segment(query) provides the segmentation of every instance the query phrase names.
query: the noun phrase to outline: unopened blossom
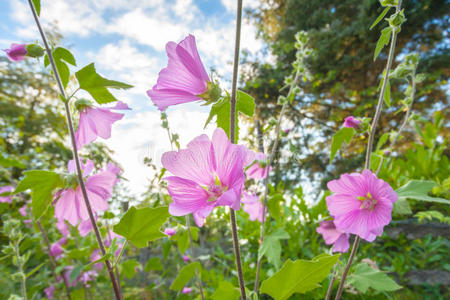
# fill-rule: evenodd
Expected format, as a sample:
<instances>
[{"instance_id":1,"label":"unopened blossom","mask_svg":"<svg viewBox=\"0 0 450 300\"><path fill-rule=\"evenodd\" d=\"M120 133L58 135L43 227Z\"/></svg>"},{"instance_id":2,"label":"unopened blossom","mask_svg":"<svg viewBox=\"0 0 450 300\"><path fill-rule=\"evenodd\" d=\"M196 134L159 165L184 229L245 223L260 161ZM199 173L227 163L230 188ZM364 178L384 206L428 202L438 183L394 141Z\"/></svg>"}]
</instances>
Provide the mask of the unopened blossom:
<instances>
[{"instance_id":1,"label":"unopened blossom","mask_svg":"<svg viewBox=\"0 0 450 300\"><path fill-rule=\"evenodd\" d=\"M343 126L349 128L359 129L362 121L357 119L352 116L350 116L345 118Z\"/></svg>"},{"instance_id":2,"label":"unopened blossom","mask_svg":"<svg viewBox=\"0 0 450 300\"><path fill-rule=\"evenodd\" d=\"M263 220L264 213L264 209L262 204L258 196L254 194L250 194L246 192L244 192L244 196L242 200L241 201L243 204L243 210L249 214L249 219L252 221L258 220L260 222L264 221Z\"/></svg>"},{"instance_id":3,"label":"unopened blossom","mask_svg":"<svg viewBox=\"0 0 450 300\"><path fill-rule=\"evenodd\" d=\"M85 166L82 163L83 175L86 178L85 185L91 208L95 214L99 211L104 211L108 209L108 204L107 200L110 198L117 176L109 171L103 171L94 175L90 175L92 169L90 166L94 164L88 160ZM55 207L55 215L58 220L64 219L74 226L75 226L81 221L88 220L89 216L80 186L76 184L76 186L65 189L58 193L58 198ZM73 171L73 163L69 162L69 171Z\"/></svg>"},{"instance_id":4,"label":"unopened blossom","mask_svg":"<svg viewBox=\"0 0 450 300\"><path fill-rule=\"evenodd\" d=\"M176 229L174 228L167 228L164 230L164 234L166 234L168 236L172 236L176 234Z\"/></svg>"},{"instance_id":5,"label":"unopened blossom","mask_svg":"<svg viewBox=\"0 0 450 300\"><path fill-rule=\"evenodd\" d=\"M0 194L7 193L12 191L15 189L11 186L3 186L1 187L0 188ZM12 203L11 196L0 196L0 203Z\"/></svg>"},{"instance_id":6,"label":"unopened blossom","mask_svg":"<svg viewBox=\"0 0 450 300\"><path fill-rule=\"evenodd\" d=\"M75 134L76 144L78 149L94 141L99 137L106 139L111 138L111 128L113 123L123 118L124 114L122 113L113 112L112 110L126 110L130 109L125 103L118 101L114 107L95 107L86 101L80 102L76 105L80 112L79 124Z\"/></svg>"},{"instance_id":7,"label":"unopened blossom","mask_svg":"<svg viewBox=\"0 0 450 300\"><path fill-rule=\"evenodd\" d=\"M340 179L328 182L327 186L334 194L326 198L328 210L334 219L334 223L338 231L354 234L370 242L382 234L384 226L390 223L393 204L398 200L397 195L388 183L376 177L371 171L366 169L361 173L342 174Z\"/></svg>"},{"instance_id":8,"label":"unopened blossom","mask_svg":"<svg viewBox=\"0 0 450 300\"><path fill-rule=\"evenodd\" d=\"M250 150L248 150L247 154L246 163L245 163L247 167L246 172L245 172L248 178L257 179L262 179L266 178L271 168L268 166L267 157L265 154L260 152L256 153Z\"/></svg>"},{"instance_id":9,"label":"unopened blossom","mask_svg":"<svg viewBox=\"0 0 450 300\"><path fill-rule=\"evenodd\" d=\"M191 261L189 260L191 260L189 256L185 255L182 256L184 262L187 263Z\"/></svg>"},{"instance_id":10,"label":"unopened blossom","mask_svg":"<svg viewBox=\"0 0 450 300\"><path fill-rule=\"evenodd\" d=\"M184 287L182 290L182 294L187 294L191 292L192 292L193 289L189 287Z\"/></svg>"},{"instance_id":11,"label":"unopened blossom","mask_svg":"<svg viewBox=\"0 0 450 300\"><path fill-rule=\"evenodd\" d=\"M168 42L166 45L166 50L168 57L168 63L167 67L161 70L157 80L157 84L153 86L152 90L148 90L147 94L153 102L161 111L166 109L168 106L191 102L199 100L218 100L216 99L208 99L221 96L216 87L211 81L202 63L196 47L195 36L189 35L177 45L175 42ZM215 93L219 93L218 95L211 95Z\"/></svg>"},{"instance_id":12,"label":"unopened blossom","mask_svg":"<svg viewBox=\"0 0 450 300\"><path fill-rule=\"evenodd\" d=\"M349 248L349 234L342 232L337 229L332 221L322 221L316 229L316 233L317 232L322 235L327 245L333 245L332 252L347 252Z\"/></svg>"},{"instance_id":13,"label":"unopened blossom","mask_svg":"<svg viewBox=\"0 0 450 300\"><path fill-rule=\"evenodd\" d=\"M50 300L52 300L53 299L55 290L56 290L54 286L52 285L50 286L45 289L44 288L44 293L45 293L47 298Z\"/></svg>"},{"instance_id":14,"label":"unopened blossom","mask_svg":"<svg viewBox=\"0 0 450 300\"><path fill-rule=\"evenodd\" d=\"M197 226L203 226L205 219L216 206L229 206L235 210L239 210L241 194L245 179L244 170L247 148L243 146L232 144L225 133L220 127L214 131L211 141L207 135L201 135L189 143L186 149L164 153L162 157L162 165L175 176L165 177L168 184L168 191L173 201L169 206L169 213L174 216L182 216L192 213Z\"/></svg>"},{"instance_id":15,"label":"unopened blossom","mask_svg":"<svg viewBox=\"0 0 450 300\"><path fill-rule=\"evenodd\" d=\"M6 54L9 60L13 62L18 62L24 59L27 53L26 44L18 44L12 43L9 49L3 49L3 50Z\"/></svg>"}]
</instances>

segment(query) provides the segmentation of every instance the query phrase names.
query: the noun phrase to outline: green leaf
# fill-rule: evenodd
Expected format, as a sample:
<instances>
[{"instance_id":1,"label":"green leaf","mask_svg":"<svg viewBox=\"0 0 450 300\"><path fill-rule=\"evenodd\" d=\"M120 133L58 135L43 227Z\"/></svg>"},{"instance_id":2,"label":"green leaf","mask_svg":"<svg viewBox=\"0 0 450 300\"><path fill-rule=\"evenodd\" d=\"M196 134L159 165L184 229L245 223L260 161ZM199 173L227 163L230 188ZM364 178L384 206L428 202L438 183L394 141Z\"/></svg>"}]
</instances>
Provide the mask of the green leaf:
<instances>
[{"instance_id":1,"label":"green leaf","mask_svg":"<svg viewBox=\"0 0 450 300\"><path fill-rule=\"evenodd\" d=\"M31 188L32 208L32 212L35 219L37 220L45 213L53 198L53 191L58 188L63 188L63 183L60 174L53 172L49 171L37 170L32 170L30 171L25 171L24 173L25 177L20 181L14 193L14 194L25 191Z\"/></svg>"},{"instance_id":2,"label":"green leaf","mask_svg":"<svg viewBox=\"0 0 450 300\"><path fill-rule=\"evenodd\" d=\"M335 134L332 139L331 147L330 162L332 162L332 161L335 156L337 152L337 151L341 149L344 142L348 145L351 141L356 132L354 128L350 128L344 127L337 132Z\"/></svg>"},{"instance_id":3,"label":"green leaf","mask_svg":"<svg viewBox=\"0 0 450 300\"><path fill-rule=\"evenodd\" d=\"M42 263L26 274L26 278L29 278L31 276L41 268L45 263L44 261L43 263Z\"/></svg>"},{"instance_id":4,"label":"green leaf","mask_svg":"<svg viewBox=\"0 0 450 300\"><path fill-rule=\"evenodd\" d=\"M218 288L217 288L212 296L212 300L238 300L240 296L240 290L227 281L221 281L218 286Z\"/></svg>"},{"instance_id":5,"label":"green leaf","mask_svg":"<svg viewBox=\"0 0 450 300\"><path fill-rule=\"evenodd\" d=\"M36 11L37 15L40 16L40 8L41 8L40 4L40 0L32 0L34 6Z\"/></svg>"},{"instance_id":6,"label":"green leaf","mask_svg":"<svg viewBox=\"0 0 450 300\"><path fill-rule=\"evenodd\" d=\"M269 262L274 265L278 269L281 264L280 258L282 249L279 239L289 239L290 237L288 233L282 228L280 228L265 238L260 248L258 253L259 257L266 256Z\"/></svg>"},{"instance_id":7,"label":"green leaf","mask_svg":"<svg viewBox=\"0 0 450 300\"><path fill-rule=\"evenodd\" d=\"M54 49L52 53L55 60L63 60L68 63L74 66L76 66L76 62L74 57L72 53L67 49L62 47L58 47Z\"/></svg>"},{"instance_id":8,"label":"green leaf","mask_svg":"<svg viewBox=\"0 0 450 300\"><path fill-rule=\"evenodd\" d=\"M84 268L84 265L76 265L71 272L69 276L69 282L72 283L81 273Z\"/></svg>"},{"instance_id":9,"label":"green leaf","mask_svg":"<svg viewBox=\"0 0 450 300\"><path fill-rule=\"evenodd\" d=\"M184 287L185 287L188 282L195 274L195 270L200 268L201 267L199 262L194 262L184 266L183 267L179 272L178 275L173 282L170 287L171 290L180 290Z\"/></svg>"},{"instance_id":10,"label":"green leaf","mask_svg":"<svg viewBox=\"0 0 450 300\"><path fill-rule=\"evenodd\" d=\"M129 279L131 279L134 275L136 271L136 267L138 267L140 266L139 262L133 259L125 261L121 264L122 268L122 274L123 274Z\"/></svg>"},{"instance_id":11,"label":"green leaf","mask_svg":"<svg viewBox=\"0 0 450 300\"><path fill-rule=\"evenodd\" d=\"M153 270L156 271L162 271L163 269L163 265L162 265L159 257L153 257L149 259L144 268L144 269L145 272L149 272Z\"/></svg>"},{"instance_id":12,"label":"green leaf","mask_svg":"<svg viewBox=\"0 0 450 300\"><path fill-rule=\"evenodd\" d=\"M412 211L410 206L407 200L403 198L401 198L393 204L393 214L400 215L407 215L412 214Z\"/></svg>"},{"instance_id":13,"label":"green leaf","mask_svg":"<svg viewBox=\"0 0 450 300\"><path fill-rule=\"evenodd\" d=\"M76 66L75 58L74 57L69 50L66 49L62 47L57 47L52 51L52 55L54 59L57 70L63 84L64 88L66 88L69 81L70 76L70 72L69 68L66 63L68 63L74 66ZM47 58L47 65L48 63L48 56Z\"/></svg>"},{"instance_id":14,"label":"green leaf","mask_svg":"<svg viewBox=\"0 0 450 300\"><path fill-rule=\"evenodd\" d=\"M354 272L348 277L348 283L355 287L359 291L363 293L367 292L370 287L378 291L393 291L403 288L399 285L385 273L381 271L371 268L368 264L364 263L359 263L355 268Z\"/></svg>"},{"instance_id":15,"label":"green leaf","mask_svg":"<svg viewBox=\"0 0 450 300\"><path fill-rule=\"evenodd\" d=\"M390 90L391 90L389 78L388 77L383 97L384 99L385 105L386 103L387 107L389 107L391 106L390 95L391 95Z\"/></svg>"},{"instance_id":16,"label":"green leaf","mask_svg":"<svg viewBox=\"0 0 450 300\"><path fill-rule=\"evenodd\" d=\"M176 241L177 241L177 245L180 252L180 253L184 253L187 249L189 246L189 237L188 232L189 231L185 230L180 233L174 236Z\"/></svg>"},{"instance_id":17,"label":"green leaf","mask_svg":"<svg viewBox=\"0 0 450 300\"><path fill-rule=\"evenodd\" d=\"M75 73L77 79L79 83L80 88L88 92L94 99L97 103L101 104L118 101L109 91L108 88L121 89L128 89L134 86L117 81L109 80L104 78L97 73L93 62L82 69Z\"/></svg>"},{"instance_id":18,"label":"green leaf","mask_svg":"<svg viewBox=\"0 0 450 300\"><path fill-rule=\"evenodd\" d=\"M450 200L444 199L445 198L434 197L428 196L428 194L436 184L434 181L415 180L411 180L406 184L396 190L399 199L412 199L421 201L434 202L441 203L449 205L450 204Z\"/></svg>"},{"instance_id":19,"label":"green leaf","mask_svg":"<svg viewBox=\"0 0 450 300\"><path fill-rule=\"evenodd\" d=\"M26 167L26 165L24 163L13 157L8 157L2 156L4 155L0 153L0 166L5 167L3 168L15 167L21 169L27 168Z\"/></svg>"},{"instance_id":20,"label":"green leaf","mask_svg":"<svg viewBox=\"0 0 450 300\"><path fill-rule=\"evenodd\" d=\"M389 137L389 133L384 133L380 138L378 141L376 148L376 151L380 150L382 146L386 143Z\"/></svg>"},{"instance_id":21,"label":"green leaf","mask_svg":"<svg viewBox=\"0 0 450 300\"><path fill-rule=\"evenodd\" d=\"M212 106L210 113L204 127L208 125L215 115L216 121L217 126L221 128L230 136L230 127L231 109L230 98L228 94L227 96L223 98ZM247 94L239 90L238 89L236 99L236 116L235 120L236 128L236 138L239 134L238 117L239 112L251 117L254 115L255 105L254 98Z\"/></svg>"},{"instance_id":22,"label":"green leaf","mask_svg":"<svg viewBox=\"0 0 450 300\"><path fill-rule=\"evenodd\" d=\"M260 291L271 296L276 300L283 300L288 299L293 293L304 293L319 287L319 283L323 281L329 274L332 268L336 263L338 261L339 255L329 256L331 255L323 254L311 260L287 260L281 269L268 279L262 282Z\"/></svg>"},{"instance_id":23,"label":"green leaf","mask_svg":"<svg viewBox=\"0 0 450 300\"><path fill-rule=\"evenodd\" d=\"M371 153L370 158L370 169L375 172L379 167L382 162L382 156L375 153Z\"/></svg>"},{"instance_id":24,"label":"green leaf","mask_svg":"<svg viewBox=\"0 0 450 300\"><path fill-rule=\"evenodd\" d=\"M423 222L424 219L427 219L431 221L433 218L439 220L439 222L443 223L450 224L450 217L445 216L441 213L437 211L431 210L429 211L423 211L419 212L414 215L417 219L418 217L419 222Z\"/></svg>"},{"instance_id":25,"label":"green leaf","mask_svg":"<svg viewBox=\"0 0 450 300\"><path fill-rule=\"evenodd\" d=\"M390 9L392 7L386 7L383 11L374 22L371 26L370 29L371 30L381 21Z\"/></svg>"},{"instance_id":26,"label":"green leaf","mask_svg":"<svg viewBox=\"0 0 450 300\"><path fill-rule=\"evenodd\" d=\"M149 241L152 241L166 236L160 231L160 228L169 216L168 209L167 207L162 207L152 208L148 207L144 208L139 208L131 207L120 220L120 222L113 227L114 232L126 238L135 246L139 248L146 247Z\"/></svg>"},{"instance_id":27,"label":"green leaf","mask_svg":"<svg viewBox=\"0 0 450 300\"><path fill-rule=\"evenodd\" d=\"M374 61L375 61L381 51L389 42L392 29L391 27L385 27L381 32L381 34L376 46L376 48L374 54Z\"/></svg>"}]
</instances>

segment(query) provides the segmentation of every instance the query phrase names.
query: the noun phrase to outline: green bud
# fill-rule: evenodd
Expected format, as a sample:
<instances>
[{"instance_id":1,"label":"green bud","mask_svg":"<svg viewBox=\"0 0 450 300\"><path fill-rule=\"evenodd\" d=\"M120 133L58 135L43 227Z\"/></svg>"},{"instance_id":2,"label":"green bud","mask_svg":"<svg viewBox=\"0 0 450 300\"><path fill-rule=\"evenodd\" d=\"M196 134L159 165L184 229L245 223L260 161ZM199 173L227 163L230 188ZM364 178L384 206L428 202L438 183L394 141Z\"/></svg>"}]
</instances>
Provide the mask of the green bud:
<instances>
[{"instance_id":1,"label":"green bud","mask_svg":"<svg viewBox=\"0 0 450 300\"><path fill-rule=\"evenodd\" d=\"M423 73L419 73L421 74L417 74L415 78L415 80L417 83L421 83L422 82L426 79L426 75Z\"/></svg>"},{"instance_id":2,"label":"green bud","mask_svg":"<svg viewBox=\"0 0 450 300\"><path fill-rule=\"evenodd\" d=\"M269 121L269 125L272 126L274 126L278 124L278 122L275 118L271 118Z\"/></svg>"},{"instance_id":3,"label":"green bud","mask_svg":"<svg viewBox=\"0 0 450 300\"><path fill-rule=\"evenodd\" d=\"M398 0L379 0L380 4L384 7L389 6L394 7L398 4Z\"/></svg>"},{"instance_id":4,"label":"green bud","mask_svg":"<svg viewBox=\"0 0 450 300\"><path fill-rule=\"evenodd\" d=\"M280 105L285 105L283 104L287 103L288 99L285 97L280 95L278 98L277 104L278 103Z\"/></svg>"},{"instance_id":5,"label":"green bud","mask_svg":"<svg viewBox=\"0 0 450 300\"><path fill-rule=\"evenodd\" d=\"M65 173L61 175L61 177L63 182L64 188L73 188L77 186L78 184L78 179L76 174L73 174Z\"/></svg>"},{"instance_id":6,"label":"green bud","mask_svg":"<svg viewBox=\"0 0 450 300\"><path fill-rule=\"evenodd\" d=\"M207 101L205 105L208 105L216 102L220 99L222 92L221 88L217 82L213 82L209 81L211 82L207 82L207 90L203 93L197 96Z\"/></svg>"},{"instance_id":7,"label":"green bud","mask_svg":"<svg viewBox=\"0 0 450 300\"><path fill-rule=\"evenodd\" d=\"M74 104L76 109L80 111L84 109L86 107L90 107L92 106L92 102L90 100L84 99L77 99Z\"/></svg>"},{"instance_id":8,"label":"green bud","mask_svg":"<svg viewBox=\"0 0 450 300\"><path fill-rule=\"evenodd\" d=\"M406 19L404 15L404 10L402 9L401 11L396 13L392 15L388 18L388 21L391 27L398 27L403 23L404 23Z\"/></svg>"},{"instance_id":9,"label":"green bud","mask_svg":"<svg viewBox=\"0 0 450 300\"><path fill-rule=\"evenodd\" d=\"M40 46L36 44L28 44L26 47L27 52L27 56L31 57L36 58L42 57L44 54L45 53L43 48Z\"/></svg>"}]
</instances>

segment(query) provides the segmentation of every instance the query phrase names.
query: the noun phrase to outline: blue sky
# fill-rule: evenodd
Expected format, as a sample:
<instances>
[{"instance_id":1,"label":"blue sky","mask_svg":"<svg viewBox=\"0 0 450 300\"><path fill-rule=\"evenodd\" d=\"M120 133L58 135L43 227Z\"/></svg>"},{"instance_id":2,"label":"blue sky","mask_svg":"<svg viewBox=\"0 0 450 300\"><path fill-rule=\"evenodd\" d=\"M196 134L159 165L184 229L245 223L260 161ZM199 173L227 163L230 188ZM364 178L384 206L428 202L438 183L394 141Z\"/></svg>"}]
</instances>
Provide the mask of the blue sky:
<instances>
[{"instance_id":1,"label":"blue sky","mask_svg":"<svg viewBox=\"0 0 450 300\"><path fill-rule=\"evenodd\" d=\"M64 38L61 45L69 48L74 53L79 68L94 61L98 71L108 78L123 81L134 85L134 88L128 91L115 93L119 99L127 103L133 110L113 127L113 136L105 143L115 152L114 157L125 169L125 175L130 181L126 184L133 192L138 193L145 190L146 180L152 175L142 162L145 156L149 156L159 163L161 154L171 149L166 134L160 127L160 115L144 92L156 83L158 71L166 65L167 59L164 48L168 41L179 41L190 33L195 35L199 52L207 70L214 68L223 79L222 84L226 89L229 85L234 42L236 0L153 0L149 1L133 0L41 0L41 17L45 29L55 24ZM26 0L24 0L0 1L0 49L8 48L11 42L30 42L40 39ZM168 114L171 128L179 134L184 145L199 134L212 132L213 127L202 130L208 113L206 109L197 104L188 104L169 109ZM254 26L244 22L242 30L242 48L261 58L262 41L256 39L256 30ZM258 0L244 1L244 7L257 7Z\"/></svg>"}]
</instances>

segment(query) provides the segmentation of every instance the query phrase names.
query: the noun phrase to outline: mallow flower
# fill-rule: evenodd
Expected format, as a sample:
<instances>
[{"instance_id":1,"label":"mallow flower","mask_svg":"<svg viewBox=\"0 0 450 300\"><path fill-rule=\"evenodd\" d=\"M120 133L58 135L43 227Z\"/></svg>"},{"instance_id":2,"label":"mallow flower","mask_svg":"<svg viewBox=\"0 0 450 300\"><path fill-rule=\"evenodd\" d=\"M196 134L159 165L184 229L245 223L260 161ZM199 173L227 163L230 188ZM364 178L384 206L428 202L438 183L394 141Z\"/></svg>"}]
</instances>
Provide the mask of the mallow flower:
<instances>
[{"instance_id":1,"label":"mallow flower","mask_svg":"<svg viewBox=\"0 0 450 300\"><path fill-rule=\"evenodd\" d=\"M175 176L163 178L168 182L168 191L173 201L169 205L169 213L174 216L182 216L192 213L197 226L203 226L205 219L216 206L228 206L235 210L240 210L240 199L245 179L244 168L248 149L243 146L232 144L225 133L220 127L214 131L211 141L206 134L196 138L188 144L186 149L164 153L162 157L162 165Z\"/></svg>"},{"instance_id":2,"label":"mallow flower","mask_svg":"<svg viewBox=\"0 0 450 300\"><path fill-rule=\"evenodd\" d=\"M161 70L158 77L157 82L152 89L146 92L153 102L161 111L165 110L168 106L197 101L198 100L205 100L208 102L214 102L219 99L221 91L217 84L213 83L205 70L197 50L195 39L194 35L189 35L179 43L169 42L165 45L168 58L168 63L167 67Z\"/></svg>"},{"instance_id":3,"label":"mallow flower","mask_svg":"<svg viewBox=\"0 0 450 300\"><path fill-rule=\"evenodd\" d=\"M243 210L249 214L249 219L252 221L259 220L257 221L261 222L263 221L264 213L264 209L262 204L258 196L254 194L250 194L246 192L243 192L244 196L242 200L240 201L244 204L243 206Z\"/></svg>"},{"instance_id":4,"label":"mallow flower","mask_svg":"<svg viewBox=\"0 0 450 300\"><path fill-rule=\"evenodd\" d=\"M54 257L57 260L61 257L64 251L63 250L62 245L63 245L67 242L67 238L64 237L54 243L50 246L50 255Z\"/></svg>"},{"instance_id":5,"label":"mallow flower","mask_svg":"<svg viewBox=\"0 0 450 300\"><path fill-rule=\"evenodd\" d=\"M189 287L184 287L182 290L182 294L190 294L188 293L192 292L193 289Z\"/></svg>"},{"instance_id":6,"label":"mallow flower","mask_svg":"<svg viewBox=\"0 0 450 300\"><path fill-rule=\"evenodd\" d=\"M109 107L94 107L90 101L84 99L80 99L74 104L80 113L79 124L75 136L77 149L78 149L94 141L99 137L106 139L111 138L111 128L113 123L123 118L124 114L122 113L113 112L112 110L129 110L130 108L124 103L118 100L115 106Z\"/></svg>"},{"instance_id":7,"label":"mallow flower","mask_svg":"<svg viewBox=\"0 0 450 300\"><path fill-rule=\"evenodd\" d=\"M342 232L337 229L332 221L322 221L316 229L316 233L317 232L322 235L327 245L333 245L332 252L347 252L349 248L349 238L350 234Z\"/></svg>"},{"instance_id":8,"label":"mallow flower","mask_svg":"<svg viewBox=\"0 0 450 300\"><path fill-rule=\"evenodd\" d=\"M331 216L334 218L334 222L336 229L342 232L354 234L370 242L382 234L384 226L390 223L393 204L398 200L397 195L387 182L377 178L371 171L366 169L361 173L342 174L340 179L328 182L327 186L334 194L326 197L327 206Z\"/></svg>"},{"instance_id":9,"label":"mallow flower","mask_svg":"<svg viewBox=\"0 0 450 300\"><path fill-rule=\"evenodd\" d=\"M163 233L170 237L171 236L172 236L176 234L176 229L174 228L165 228L164 232Z\"/></svg>"},{"instance_id":10,"label":"mallow flower","mask_svg":"<svg viewBox=\"0 0 450 300\"><path fill-rule=\"evenodd\" d=\"M266 164L268 164L267 160L267 156L263 153L259 152L257 153L253 151L249 150L247 153L246 163L245 163L247 168L245 172L248 178L257 179L257 180L266 178L268 174L268 172L272 169Z\"/></svg>"},{"instance_id":11,"label":"mallow flower","mask_svg":"<svg viewBox=\"0 0 450 300\"><path fill-rule=\"evenodd\" d=\"M0 194L2 194L10 192L14 190L15 189L11 186L4 186L0 187ZM11 196L0 196L0 203L12 203Z\"/></svg>"},{"instance_id":12,"label":"mallow flower","mask_svg":"<svg viewBox=\"0 0 450 300\"><path fill-rule=\"evenodd\" d=\"M107 201L110 197L117 178L116 174L106 171L102 171L94 175L90 175L93 169L93 161L87 160L86 164L81 164L87 193L93 212L104 211L108 209L108 203ZM64 219L74 226L76 226L80 221L84 221L89 219L88 213L80 186L78 184L77 180L73 180L73 185L70 187L59 191L55 197L56 202L55 207L55 215L58 220ZM69 162L68 167L70 173L75 173L74 162L73 160Z\"/></svg>"},{"instance_id":13,"label":"mallow flower","mask_svg":"<svg viewBox=\"0 0 450 300\"><path fill-rule=\"evenodd\" d=\"M352 116L350 116L345 118L343 126L349 128L359 129L362 122L362 121L357 119Z\"/></svg>"},{"instance_id":14,"label":"mallow flower","mask_svg":"<svg viewBox=\"0 0 450 300\"><path fill-rule=\"evenodd\" d=\"M3 50L6 54L9 60L13 62L18 62L24 59L28 52L26 48L28 46L25 44L18 44L12 43L9 49L3 49Z\"/></svg>"},{"instance_id":15,"label":"mallow flower","mask_svg":"<svg viewBox=\"0 0 450 300\"><path fill-rule=\"evenodd\" d=\"M182 256L184 263L187 263L191 261L189 260L191 260L189 256L185 255Z\"/></svg>"},{"instance_id":16,"label":"mallow flower","mask_svg":"<svg viewBox=\"0 0 450 300\"><path fill-rule=\"evenodd\" d=\"M49 300L53 299L54 295L54 293L56 289L53 285L51 285L45 289L44 288L44 292L46 296Z\"/></svg>"}]
</instances>

